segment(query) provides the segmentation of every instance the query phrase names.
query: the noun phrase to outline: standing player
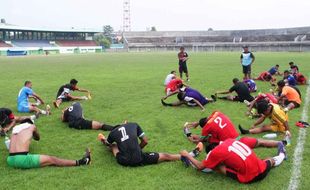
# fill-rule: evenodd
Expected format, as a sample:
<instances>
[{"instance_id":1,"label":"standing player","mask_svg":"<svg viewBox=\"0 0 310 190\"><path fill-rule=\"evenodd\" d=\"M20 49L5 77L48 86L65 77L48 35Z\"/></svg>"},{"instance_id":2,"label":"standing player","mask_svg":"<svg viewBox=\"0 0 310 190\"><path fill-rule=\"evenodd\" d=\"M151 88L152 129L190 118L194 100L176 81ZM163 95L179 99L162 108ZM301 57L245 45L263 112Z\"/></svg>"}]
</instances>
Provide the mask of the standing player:
<instances>
[{"instance_id":1,"label":"standing player","mask_svg":"<svg viewBox=\"0 0 310 190\"><path fill-rule=\"evenodd\" d=\"M86 120L84 117L83 110L81 104L78 102L73 102L71 106L66 108L62 111L61 120L64 122L68 122L68 124L70 128L81 129L90 129L99 130L99 129L107 131L111 131L113 128L114 127L97 121L91 120Z\"/></svg>"},{"instance_id":2,"label":"standing player","mask_svg":"<svg viewBox=\"0 0 310 190\"><path fill-rule=\"evenodd\" d=\"M34 154L29 154L29 147L31 143L32 138L37 141L41 139L36 126L29 120L24 123L16 126L13 129L9 147L9 155L7 159L7 164L11 167L22 169L26 169L43 167L48 166L57 166L61 167L70 166L75 166L88 165L91 161L91 156L88 147L85 154L83 158L79 160L66 160L58 158L53 156Z\"/></svg>"},{"instance_id":3,"label":"standing player","mask_svg":"<svg viewBox=\"0 0 310 190\"><path fill-rule=\"evenodd\" d=\"M33 98L42 104L44 104L44 101L40 98L41 97L34 92L33 93L32 87L32 83L31 81L27 81L24 83L24 87L19 91L17 102L17 108L19 112L35 112L38 114L50 115L50 106L48 105L46 106L46 110L42 110L37 107L36 105L29 102L29 98Z\"/></svg>"},{"instance_id":4,"label":"standing player","mask_svg":"<svg viewBox=\"0 0 310 190\"><path fill-rule=\"evenodd\" d=\"M176 71L171 71L170 74L167 75L164 82L164 84L166 87L168 83L169 84L170 81L176 78Z\"/></svg>"},{"instance_id":5,"label":"standing player","mask_svg":"<svg viewBox=\"0 0 310 190\"><path fill-rule=\"evenodd\" d=\"M184 50L185 50L184 47L180 47L180 52L178 53L179 67L180 78L182 79L182 77L183 71L186 75L187 81L189 81L189 77L187 65L188 55Z\"/></svg>"},{"instance_id":6,"label":"standing player","mask_svg":"<svg viewBox=\"0 0 310 190\"><path fill-rule=\"evenodd\" d=\"M6 132L10 130L16 123L19 123L26 119L34 120L38 118L39 116L39 114L34 115L30 116L15 116L11 110L7 108L0 108L0 119L1 133L0 131L1 136L4 136Z\"/></svg>"},{"instance_id":7,"label":"standing player","mask_svg":"<svg viewBox=\"0 0 310 190\"><path fill-rule=\"evenodd\" d=\"M127 166L140 166L154 164L165 161L173 161L180 160L180 154L173 154L150 152L145 153L141 150L148 144L148 140L140 126L136 123L126 123L115 127L110 133L106 140L103 134L98 134L98 139L104 144L108 146L111 150L117 161L120 165ZM138 142L138 138L140 139L140 143Z\"/></svg>"},{"instance_id":8,"label":"standing player","mask_svg":"<svg viewBox=\"0 0 310 190\"><path fill-rule=\"evenodd\" d=\"M248 46L243 46L243 51L240 57L240 62L242 66L244 75L244 79L251 79L251 66L255 60L255 58L253 54L253 53L248 50Z\"/></svg>"},{"instance_id":9,"label":"standing player","mask_svg":"<svg viewBox=\"0 0 310 190\"><path fill-rule=\"evenodd\" d=\"M69 84L62 85L59 89L57 93L57 95L56 99L53 103L56 108L59 108L59 106L62 102L78 100L87 100L91 98L90 93L91 92L85 89L79 88L77 86L78 81L75 79L71 79ZM84 96L75 96L71 95L72 90L73 91L77 91L84 92L88 93L88 97Z\"/></svg>"},{"instance_id":10,"label":"standing player","mask_svg":"<svg viewBox=\"0 0 310 190\"><path fill-rule=\"evenodd\" d=\"M247 85L242 82L238 81L240 80L236 78L235 77L232 81L234 85L227 91L224 91L218 92L215 94L216 96L219 94L229 94L235 91L237 94L237 96L231 95L230 95L223 97L219 97L217 98L227 100L234 101L244 102L245 100L249 102L253 101L254 99L250 94L250 92L247 86Z\"/></svg>"},{"instance_id":11,"label":"standing player","mask_svg":"<svg viewBox=\"0 0 310 190\"><path fill-rule=\"evenodd\" d=\"M203 172L207 172L216 171L237 181L241 183L250 183L259 181L265 178L273 166L279 166L283 161L286 157L286 152L283 144L281 141L278 145L278 155L274 157L263 160L259 159L251 148L245 143L238 141L234 139L227 139L211 151L210 151L205 160L199 161L192 157L188 152L184 150L180 152L182 158L187 160L198 170Z\"/></svg>"}]
</instances>

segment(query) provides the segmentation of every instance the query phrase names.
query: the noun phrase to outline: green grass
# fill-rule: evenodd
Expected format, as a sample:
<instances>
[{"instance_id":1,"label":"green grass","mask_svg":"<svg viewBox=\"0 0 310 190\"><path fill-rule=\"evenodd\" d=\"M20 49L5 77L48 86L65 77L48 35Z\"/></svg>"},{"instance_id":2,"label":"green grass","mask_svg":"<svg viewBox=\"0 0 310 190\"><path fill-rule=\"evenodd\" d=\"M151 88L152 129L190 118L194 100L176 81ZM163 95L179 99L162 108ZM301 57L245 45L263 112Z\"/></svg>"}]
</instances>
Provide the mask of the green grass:
<instances>
[{"instance_id":1,"label":"green grass","mask_svg":"<svg viewBox=\"0 0 310 190\"><path fill-rule=\"evenodd\" d=\"M210 114L213 110L219 110L229 116L235 125L250 126L254 121L244 116L246 109L244 104L221 101L206 106L206 112L201 112L199 108L181 107L177 108L163 107L160 103L160 99L164 94L163 80L170 71L177 70L176 53L109 53L105 54L79 55L61 55L30 57L0 57L0 74L1 88L0 95L1 107L9 107L18 115L16 107L16 100L18 92L25 80L32 80L34 91L42 97L46 103L52 104L59 86L67 82L72 78L78 79L79 85L92 91L94 99L82 102L85 117L105 122L109 124L117 124L126 119L137 122L141 125L149 139L149 143L144 151L152 151L176 153L183 149L191 150L194 144L189 143L183 135L182 126L186 121L195 121ZM42 116L36 123L42 138L39 142L33 141L30 149L32 153L48 154L70 159L77 159L81 157L85 147L91 147L93 158L92 166L84 167L61 168L49 167L40 169L22 170L9 168L6 163L7 149L2 141L0 145L1 156L0 161L0 177L2 181L0 189L182 189L286 189L290 179L293 160L293 153L299 129L293 124L301 118L302 108L290 112L290 125L293 134L292 145L288 150L290 158L279 167L272 170L266 179L260 182L248 185L242 185L228 178L215 173L211 174L204 174L189 168L184 168L181 162L177 162L134 168L128 168L118 165L110 152L96 140L98 131L81 131L70 129L59 120L61 109L70 104L65 102L58 110L53 109L53 114L48 117ZM190 60L188 64L191 77L190 85L207 96L218 90L226 90L232 85L231 79L235 77L242 77L239 61L240 53L190 53ZM310 70L309 62L310 58L310 53L255 53L257 59L252 69L256 75L278 63L282 71L288 67L288 62L292 60L296 62L303 73L309 76ZM300 189L309 189L310 185L307 174L309 169L310 145L308 139L305 146ZM277 150L260 148L255 150L259 157L263 158L276 155ZM259 90L263 92L269 91L270 86L266 83L258 82ZM305 97L306 85L299 87ZM201 154L198 159L204 159L206 154ZM255 137L263 137L262 134Z\"/></svg>"}]
</instances>

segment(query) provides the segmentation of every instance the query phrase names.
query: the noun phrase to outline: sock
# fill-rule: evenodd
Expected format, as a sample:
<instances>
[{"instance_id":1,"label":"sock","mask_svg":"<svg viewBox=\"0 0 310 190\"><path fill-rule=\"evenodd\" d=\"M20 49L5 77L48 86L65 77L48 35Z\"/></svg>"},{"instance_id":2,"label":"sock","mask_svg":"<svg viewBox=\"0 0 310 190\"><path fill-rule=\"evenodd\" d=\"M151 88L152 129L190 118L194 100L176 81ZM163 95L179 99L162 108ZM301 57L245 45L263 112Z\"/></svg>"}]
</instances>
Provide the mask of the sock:
<instances>
[{"instance_id":1,"label":"sock","mask_svg":"<svg viewBox=\"0 0 310 190\"><path fill-rule=\"evenodd\" d=\"M249 130L243 129L239 124L239 129L242 134L249 134Z\"/></svg>"},{"instance_id":2,"label":"sock","mask_svg":"<svg viewBox=\"0 0 310 190\"><path fill-rule=\"evenodd\" d=\"M44 115L47 115L47 112L44 110L40 110L40 113Z\"/></svg>"},{"instance_id":3,"label":"sock","mask_svg":"<svg viewBox=\"0 0 310 190\"><path fill-rule=\"evenodd\" d=\"M37 116L34 115L30 116L31 121L32 120L35 120L37 118L35 117Z\"/></svg>"},{"instance_id":4,"label":"sock","mask_svg":"<svg viewBox=\"0 0 310 190\"><path fill-rule=\"evenodd\" d=\"M290 110L286 107L285 109L284 107L284 111L287 112Z\"/></svg>"},{"instance_id":5,"label":"sock","mask_svg":"<svg viewBox=\"0 0 310 190\"><path fill-rule=\"evenodd\" d=\"M279 166L283 161L285 157L284 153L281 152L278 156L273 157L274 162L275 160L275 165L273 166Z\"/></svg>"},{"instance_id":6,"label":"sock","mask_svg":"<svg viewBox=\"0 0 310 190\"><path fill-rule=\"evenodd\" d=\"M110 125L104 124L103 124L101 128L102 130L107 131L112 131L114 128L115 127Z\"/></svg>"},{"instance_id":7,"label":"sock","mask_svg":"<svg viewBox=\"0 0 310 190\"><path fill-rule=\"evenodd\" d=\"M80 161L76 160L76 166L79 166L79 162Z\"/></svg>"}]
</instances>

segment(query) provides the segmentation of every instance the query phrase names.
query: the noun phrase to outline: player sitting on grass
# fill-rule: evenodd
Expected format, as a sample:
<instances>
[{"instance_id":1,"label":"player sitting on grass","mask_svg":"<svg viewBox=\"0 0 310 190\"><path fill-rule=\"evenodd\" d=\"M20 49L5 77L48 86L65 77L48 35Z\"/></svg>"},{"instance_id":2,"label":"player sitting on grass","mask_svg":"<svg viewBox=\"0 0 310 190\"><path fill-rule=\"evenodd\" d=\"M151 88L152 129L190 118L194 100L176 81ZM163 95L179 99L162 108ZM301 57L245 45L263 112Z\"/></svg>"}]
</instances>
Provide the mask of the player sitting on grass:
<instances>
[{"instance_id":1,"label":"player sitting on grass","mask_svg":"<svg viewBox=\"0 0 310 190\"><path fill-rule=\"evenodd\" d=\"M279 132L285 133L291 139L291 135L288 123L288 116L287 114L279 105L270 103L269 105L267 101L262 101L257 104L257 110L260 115L261 113L261 116L253 125L249 130L242 128L239 124L239 129L242 134L258 134L264 132L270 131ZM271 122L271 124L264 125L258 128L256 127L258 126L265 121L266 118L270 118Z\"/></svg>"},{"instance_id":2,"label":"player sitting on grass","mask_svg":"<svg viewBox=\"0 0 310 190\"><path fill-rule=\"evenodd\" d=\"M296 86L297 84L297 82L294 76L291 74L290 73L287 69L286 71L285 69L284 74L283 80L287 83L288 83L288 85L292 86Z\"/></svg>"},{"instance_id":3,"label":"player sitting on grass","mask_svg":"<svg viewBox=\"0 0 310 190\"><path fill-rule=\"evenodd\" d=\"M304 75L300 73L296 73L294 76L296 80L298 85L307 85L307 79Z\"/></svg>"},{"instance_id":4,"label":"player sitting on grass","mask_svg":"<svg viewBox=\"0 0 310 190\"><path fill-rule=\"evenodd\" d=\"M258 91L257 90L257 86L254 80L251 79L247 79L243 81L247 86L250 92L250 93Z\"/></svg>"},{"instance_id":5,"label":"player sitting on grass","mask_svg":"<svg viewBox=\"0 0 310 190\"><path fill-rule=\"evenodd\" d=\"M4 136L6 132L8 132L16 123L20 123L22 121L26 119L34 120L38 118L39 116L39 114L34 115L30 116L15 116L11 110L7 108L0 108L0 122L1 130L0 132L1 136Z\"/></svg>"},{"instance_id":6,"label":"player sitting on grass","mask_svg":"<svg viewBox=\"0 0 310 190\"><path fill-rule=\"evenodd\" d=\"M190 142L196 143L203 142L207 144L206 149L205 148L206 153L210 152L213 149L221 143L219 142L226 140L230 138L240 140L248 143L250 148L263 147L277 147L279 142L279 141L268 140L252 138L253 137L242 137L241 139L233 124L228 117L219 111L215 111L208 117L200 119L199 122L186 122L184 126L184 132ZM198 126L202 127L201 136L190 133L190 128L195 128ZM286 145L286 140L282 142Z\"/></svg>"},{"instance_id":7,"label":"player sitting on grass","mask_svg":"<svg viewBox=\"0 0 310 190\"><path fill-rule=\"evenodd\" d=\"M98 139L105 145L110 148L117 161L120 165L127 166L140 166L154 164L165 161L173 161L180 160L180 154L173 154L150 152L143 152L142 149L148 144L148 140L140 126L136 123L128 123L126 122L123 124L115 127L110 133L107 139L105 138L103 134L99 134ZM140 139L140 143L138 142L138 138Z\"/></svg>"},{"instance_id":8,"label":"player sitting on grass","mask_svg":"<svg viewBox=\"0 0 310 190\"><path fill-rule=\"evenodd\" d=\"M289 69L291 74L294 75L299 72L299 69L297 65L295 65L295 63L291 61L292 62L289 62L290 69Z\"/></svg>"},{"instance_id":9,"label":"player sitting on grass","mask_svg":"<svg viewBox=\"0 0 310 190\"><path fill-rule=\"evenodd\" d=\"M61 120L64 122L68 122L68 124L70 128L81 129L92 129L97 130L99 129L107 131L111 131L113 128L114 127L97 121L91 120L86 120L84 117L83 110L81 104L78 102L73 102L71 106L66 108L62 111Z\"/></svg>"},{"instance_id":10,"label":"player sitting on grass","mask_svg":"<svg viewBox=\"0 0 310 190\"><path fill-rule=\"evenodd\" d=\"M246 142L239 141L234 139L227 139L220 144L211 151L208 154L205 160L201 161L197 160L184 150L180 152L182 159L186 161L187 165L191 165L190 164L198 170L203 172L207 172L216 171L241 183L251 183L259 181L265 178L269 172L272 167L280 165L286 157L286 151L282 142L278 142L278 155L274 157L263 160L257 157L253 150L249 146Z\"/></svg>"},{"instance_id":11,"label":"player sitting on grass","mask_svg":"<svg viewBox=\"0 0 310 190\"><path fill-rule=\"evenodd\" d=\"M259 93L259 95L255 97L255 99L251 102L246 102L248 107L248 112L247 110L246 115L255 117L258 115L254 114L253 115L253 111L254 107L255 109L257 108L257 104L261 101L267 101L268 103L272 103L277 104L278 102L277 97L270 93Z\"/></svg>"},{"instance_id":12,"label":"player sitting on grass","mask_svg":"<svg viewBox=\"0 0 310 190\"><path fill-rule=\"evenodd\" d=\"M86 90L87 89L78 88L77 85L78 81L75 79L71 79L69 84L62 85L59 89L57 95L56 99L53 103L56 108L58 108L62 102L78 100L86 100L91 99L90 91ZM84 96L74 96L70 93L73 91L77 91L84 92L88 93L88 97Z\"/></svg>"},{"instance_id":13,"label":"player sitting on grass","mask_svg":"<svg viewBox=\"0 0 310 190\"><path fill-rule=\"evenodd\" d=\"M290 86L285 85L285 82L282 80L277 83L280 94L278 100L279 104L285 106L285 109L283 110L287 111L300 107L301 103L302 103L300 93L298 89L298 88Z\"/></svg>"},{"instance_id":14,"label":"player sitting on grass","mask_svg":"<svg viewBox=\"0 0 310 190\"><path fill-rule=\"evenodd\" d=\"M166 87L168 83L169 84L170 81L176 78L176 71L171 71L170 74L167 75L164 82L164 84Z\"/></svg>"},{"instance_id":15,"label":"player sitting on grass","mask_svg":"<svg viewBox=\"0 0 310 190\"><path fill-rule=\"evenodd\" d=\"M40 98L41 97L34 92L33 93L32 87L32 83L31 81L27 81L24 83L24 87L19 91L17 102L17 106L18 112L24 112L26 113L30 112L34 112L46 115L50 115L50 106L48 105L46 106L46 110L42 110L37 107L38 104L44 104L44 101ZM34 98L37 102L37 104L33 104L29 102L29 98Z\"/></svg>"},{"instance_id":16,"label":"player sitting on grass","mask_svg":"<svg viewBox=\"0 0 310 190\"><path fill-rule=\"evenodd\" d=\"M216 100L215 96L210 96L213 98L211 99L205 97L198 91L194 89L187 87L188 88L184 88L184 90L179 92L177 96L179 101L172 103L165 103L162 98L162 100L161 100L163 105L166 106L181 106L179 105L185 104L189 106L199 106L202 110L203 111L205 110L204 105L211 102L215 102Z\"/></svg>"},{"instance_id":17,"label":"player sitting on grass","mask_svg":"<svg viewBox=\"0 0 310 190\"><path fill-rule=\"evenodd\" d=\"M13 129L9 147L9 155L7 159L8 166L16 168L23 169L37 168L47 166L60 166L58 167L73 166L88 165L91 161L91 156L88 147L85 154L83 158L79 160L66 160L58 158L53 156L34 154L29 154L29 147L31 143L32 138L37 141L40 141L40 136L36 127L32 122L32 121L28 119L23 121L26 122L16 126Z\"/></svg>"},{"instance_id":18,"label":"player sitting on grass","mask_svg":"<svg viewBox=\"0 0 310 190\"><path fill-rule=\"evenodd\" d=\"M250 92L246 84L242 82L238 81L240 80L236 78L235 77L232 81L234 85L227 91L224 91L218 92L214 95L216 96L219 94L229 94L235 91L237 94L237 96L231 95L230 95L223 97L217 97L217 98L226 100L235 101L244 102L245 100L249 102L253 101L254 99L250 94Z\"/></svg>"}]
</instances>

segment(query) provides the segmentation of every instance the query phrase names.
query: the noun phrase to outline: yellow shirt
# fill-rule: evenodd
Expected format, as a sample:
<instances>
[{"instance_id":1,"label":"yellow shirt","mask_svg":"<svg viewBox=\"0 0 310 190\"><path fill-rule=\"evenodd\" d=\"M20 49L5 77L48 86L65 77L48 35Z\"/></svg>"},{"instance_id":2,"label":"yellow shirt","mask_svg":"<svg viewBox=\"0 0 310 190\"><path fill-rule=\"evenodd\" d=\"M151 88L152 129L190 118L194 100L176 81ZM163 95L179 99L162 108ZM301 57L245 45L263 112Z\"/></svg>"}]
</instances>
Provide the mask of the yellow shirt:
<instances>
[{"instance_id":1,"label":"yellow shirt","mask_svg":"<svg viewBox=\"0 0 310 190\"><path fill-rule=\"evenodd\" d=\"M272 104L271 102L271 104L273 107L271 115L269 117L272 121L272 123L279 125L284 125L285 122L288 121L288 116L286 112L277 104Z\"/></svg>"}]
</instances>

